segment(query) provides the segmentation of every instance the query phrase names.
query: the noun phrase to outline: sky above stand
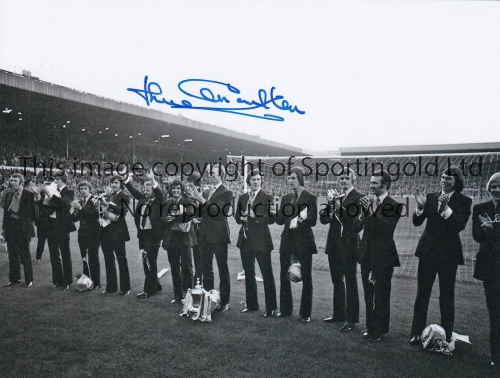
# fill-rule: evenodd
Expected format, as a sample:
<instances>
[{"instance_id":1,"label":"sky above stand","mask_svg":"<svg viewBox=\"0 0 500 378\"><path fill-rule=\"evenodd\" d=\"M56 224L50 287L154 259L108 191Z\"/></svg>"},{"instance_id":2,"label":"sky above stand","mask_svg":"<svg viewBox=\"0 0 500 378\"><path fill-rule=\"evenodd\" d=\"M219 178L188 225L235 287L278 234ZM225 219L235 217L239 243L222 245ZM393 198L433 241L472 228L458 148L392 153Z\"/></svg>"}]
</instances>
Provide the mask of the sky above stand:
<instances>
[{"instance_id":1,"label":"sky above stand","mask_svg":"<svg viewBox=\"0 0 500 378\"><path fill-rule=\"evenodd\" d=\"M222 106L188 97L178 89L178 82L189 79L202 79L227 83L241 91L237 96L222 85L187 83L182 87L194 94L204 86L229 99L225 107L243 106L235 102L237 98L259 101L259 89L265 90L269 100L271 87L305 114L278 109L271 104L267 110L257 109L247 113L254 115L273 114L284 118L283 123L222 112L188 109L172 109L169 105L153 103L150 108L309 150L330 151L345 147L491 142L500 142L500 6L499 2L335 1L52 1L0 0L0 69L20 73L25 70L44 81L140 106L147 106L144 98L126 88L143 88L144 76L160 85L165 99L179 104L187 99L195 106Z\"/></svg>"}]
</instances>

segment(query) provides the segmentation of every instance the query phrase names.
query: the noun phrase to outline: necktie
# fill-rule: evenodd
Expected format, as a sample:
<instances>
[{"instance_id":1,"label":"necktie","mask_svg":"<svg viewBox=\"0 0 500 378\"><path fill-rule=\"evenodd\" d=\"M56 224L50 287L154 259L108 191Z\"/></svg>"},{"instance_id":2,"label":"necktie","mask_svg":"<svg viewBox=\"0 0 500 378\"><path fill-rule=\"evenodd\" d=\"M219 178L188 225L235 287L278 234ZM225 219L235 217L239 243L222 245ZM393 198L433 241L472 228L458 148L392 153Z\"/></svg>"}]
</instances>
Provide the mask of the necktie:
<instances>
[{"instance_id":1,"label":"necktie","mask_svg":"<svg viewBox=\"0 0 500 378\"><path fill-rule=\"evenodd\" d=\"M207 199L209 200L212 196L216 189L214 188L216 187L212 187L210 191Z\"/></svg>"},{"instance_id":2,"label":"necktie","mask_svg":"<svg viewBox=\"0 0 500 378\"><path fill-rule=\"evenodd\" d=\"M144 229L146 224L146 221L148 216L144 215L149 213L149 206L150 200L148 199L145 204L142 208L142 216L141 229Z\"/></svg>"},{"instance_id":3,"label":"necktie","mask_svg":"<svg viewBox=\"0 0 500 378\"><path fill-rule=\"evenodd\" d=\"M11 211L18 214L20 202L20 193L16 191L15 193L14 191L14 196L13 196L10 208Z\"/></svg>"},{"instance_id":4,"label":"necktie","mask_svg":"<svg viewBox=\"0 0 500 378\"><path fill-rule=\"evenodd\" d=\"M380 203L380 198L377 196L375 196L373 204L374 205L374 209L372 210L376 211Z\"/></svg>"},{"instance_id":5,"label":"necktie","mask_svg":"<svg viewBox=\"0 0 500 378\"><path fill-rule=\"evenodd\" d=\"M250 208L252 206L255 199L255 194L254 192L250 192L249 199L249 204Z\"/></svg>"},{"instance_id":6,"label":"necktie","mask_svg":"<svg viewBox=\"0 0 500 378\"><path fill-rule=\"evenodd\" d=\"M251 191L249 194L249 200L248 198L247 208L246 210L248 214L250 214L250 210L253 209L253 204L255 197L255 193Z\"/></svg>"}]
</instances>

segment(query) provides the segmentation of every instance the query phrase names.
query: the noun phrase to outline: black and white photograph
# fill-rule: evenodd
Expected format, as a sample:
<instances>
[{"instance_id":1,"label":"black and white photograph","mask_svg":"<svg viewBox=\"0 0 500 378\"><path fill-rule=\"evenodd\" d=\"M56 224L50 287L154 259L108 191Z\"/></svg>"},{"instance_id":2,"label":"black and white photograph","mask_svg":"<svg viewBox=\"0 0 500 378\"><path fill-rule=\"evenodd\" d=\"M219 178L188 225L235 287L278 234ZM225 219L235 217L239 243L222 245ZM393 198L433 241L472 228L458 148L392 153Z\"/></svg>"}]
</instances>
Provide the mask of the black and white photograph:
<instances>
[{"instance_id":1,"label":"black and white photograph","mask_svg":"<svg viewBox=\"0 0 500 378\"><path fill-rule=\"evenodd\" d=\"M39 0L0 0L0 377L387 377L500 377L500 5L497 1L193 0Z\"/></svg>"}]
</instances>

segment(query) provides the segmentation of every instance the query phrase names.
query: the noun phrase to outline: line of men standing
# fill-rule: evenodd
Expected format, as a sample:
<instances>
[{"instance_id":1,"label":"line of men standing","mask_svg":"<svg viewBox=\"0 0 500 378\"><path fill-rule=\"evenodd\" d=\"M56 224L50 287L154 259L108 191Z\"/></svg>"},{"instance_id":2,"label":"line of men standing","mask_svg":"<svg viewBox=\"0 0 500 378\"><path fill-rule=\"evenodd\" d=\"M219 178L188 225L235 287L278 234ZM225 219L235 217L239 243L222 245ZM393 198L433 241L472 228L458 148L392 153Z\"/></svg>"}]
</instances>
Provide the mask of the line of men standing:
<instances>
[{"instance_id":1,"label":"line of men standing","mask_svg":"<svg viewBox=\"0 0 500 378\"><path fill-rule=\"evenodd\" d=\"M79 240L84 272L100 287L98 248L100 243L105 259L107 285L103 295L118 291L115 256L120 268L120 292L126 296L130 294L130 280L124 242L130 240L125 218L130 199L122 190L125 186L140 203L134 216L143 257L145 278L144 289L137 297L146 299L162 289L157 277L157 258L161 240L169 255L174 286L173 303L184 298L187 289L194 285L190 250L198 243L199 250L195 262L197 276L201 278L206 290L214 289L213 256L217 261L220 278L221 310L229 311L230 293L230 279L228 265L229 228L227 219L232 202L232 193L222 183L225 173L223 167L214 165L209 174L210 189L204 190L175 181L170 189L171 200L166 201L151 171L142 193L129 181L115 175L111 180L111 194L99 197L91 195L92 186L86 181L79 183L80 201L74 201L74 192L66 186L67 177L65 173L39 187L31 186L31 191L23 189L24 176L15 173L10 177L11 191L6 195L3 225L3 234L9 246L9 287L20 282L20 263L24 265L26 287L33 285L33 273L28 243L34 235L33 222L37 217L38 203L38 224L49 225L44 231L49 245L53 286L67 291L73 280L68 234L75 230L74 221L80 220ZM326 248L334 291L332 316L324 319L328 322L342 322L341 331L350 331L359 320L359 303L356 273L360 262L366 309L366 329L361 336L375 343L389 332L391 283L394 267L400 266L394 239L394 232L404 207L388 195L392 177L385 171L375 172L368 183L371 197L363 195L354 188L356 176L351 169L339 176L341 192L329 191L328 206L320 214L321 223L330 225ZM296 260L300 263L303 286L299 315L305 324L311 321L312 295L312 257L317 251L312 230L317 221L317 197L304 189L304 171L300 168L292 168L287 178L291 193L283 196L278 213L273 208L272 197L262 191L262 176L254 170L248 177L250 192L240 197L235 220L242 225L238 241L245 273L247 304L242 313L258 310L254 263L256 258L264 277L266 304L265 316L285 317L293 314L293 303L290 282L287 275L290 264ZM459 233L464 229L471 213L471 199L462 194L463 180L460 168L452 167L442 172L441 191L424 195L417 190L417 208L413 216L413 224L418 227L428 220L416 251L419 258L417 298L415 302L410 344L419 346L421 333L426 324L429 300L435 279L439 275L441 322L446 332L447 345L451 343L454 324L454 291L457 268L464 263ZM276 293L270 257L273 245L268 226L274 222L284 226L280 247L280 300L281 312L277 312ZM489 224L496 229L497 223L484 218L480 227L475 225L474 236L481 242L486 239L481 228ZM498 364L498 345L492 341L492 350ZM193 219L196 212L200 218L196 233ZM491 292L497 286L485 285L486 291ZM169 207L162 218L162 208L166 203ZM186 212L189 206L200 211ZM489 300L489 309L497 304ZM495 193L499 192L498 186L494 180ZM172 215L171 206L175 207L176 215ZM497 308L490 311L497 316Z\"/></svg>"},{"instance_id":2,"label":"line of men standing","mask_svg":"<svg viewBox=\"0 0 500 378\"><path fill-rule=\"evenodd\" d=\"M130 278L125 244L130 238L125 218L130 206L131 197L122 190L126 187L133 197L139 201L134 213L134 219L138 231L139 247L142 253L145 278L143 291L136 296L147 299L162 289L157 276L157 257L161 241L167 251L172 271L174 298L171 303L183 301L188 289L193 287L193 275L192 250L194 246L201 245L195 256L196 277L201 278L207 290L214 289L213 258L215 254L220 274L220 287L223 311L229 309L230 281L227 259L229 239L229 228L227 219L232 203L232 193L222 183L224 172L216 165L211 168L208 181L211 186L203 190L199 184L190 186L191 197L185 190L185 183L175 180L169 187L170 198L167 202L152 173L148 172L143 193L133 185L131 178L125 180L120 176L113 176L110 180L110 193L96 196L92 194L92 185L87 181L80 181L77 186L79 198L66 185L68 177L65 172L60 172L54 177L44 177L44 183L39 185L30 184L27 190L23 188L24 178L21 174L13 174L10 180L11 189L5 194L5 210L2 230L9 247L10 272L7 287L20 283L20 264L25 266L25 286L33 287L33 271L29 248L30 238L35 236L34 221L38 227L39 241L35 261L40 261L46 239L49 245L53 287L64 291L69 289L73 281L73 273L69 241L71 232L76 231L74 223L79 221L78 239L83 265L83 273L92 279L95 291L101 287L98 248L102 248L106 270L106 287L102 294L117 293L126 296L131 295ZM201 178L194 175L189 180L198 184ZM200 211L194 223L195 209ZM119 282L116 270L116 261L119 267ZM213 214L213 206L218 214ZM190 206L191 215L187 210Z\"/></svg>"}]
</instances>

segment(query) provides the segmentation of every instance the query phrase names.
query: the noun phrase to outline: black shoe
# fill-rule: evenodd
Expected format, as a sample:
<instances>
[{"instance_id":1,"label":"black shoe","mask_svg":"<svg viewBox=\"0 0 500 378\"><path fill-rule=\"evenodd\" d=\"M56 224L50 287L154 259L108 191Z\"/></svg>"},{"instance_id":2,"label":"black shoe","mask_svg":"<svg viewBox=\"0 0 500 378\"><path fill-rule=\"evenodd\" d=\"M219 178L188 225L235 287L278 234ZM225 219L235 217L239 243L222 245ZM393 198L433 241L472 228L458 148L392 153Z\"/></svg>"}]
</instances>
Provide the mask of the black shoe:
<instances>
[{"instance_id":1,"label":"black shoe","mask_svg":"<svg viewBox=\"0 0 500 378\"><path fill-rule=\"evenodd\" d=\"M23 286L27 288L31 288L33 286L33 282L26 282Z\"/></svg>"},{"instance_id":2,"label":"black shoe","mask_svg":"<svg viewBox=\"0 0 500 378\"><path fill-rule=\"evenodd\" d=\"M181 299L179 298L172 298L174 299L170 300L170 304L175 304L173 303L181 302Z\"/></svg>"},{"instance_id":3,"label":"black shoe","mask_svg":"<svg viewBox=\"0 0 500 378\"><path fill-rule=\"evenodd\" d=\"M40 262L41 260L41 258L36 258L35 257L34 262Z\"/></svg>"},{"instance_id":4,"label":"black shoe","mask_svg":"<svg viewBox=\"0 0 500 378\"><path fill-rule=\"evenodd\" d=\"M418 335L412 335L410 339L409 344L413 346L417 345L421 345L422 343L421 337Z\"/></svg>"},{"instance_id":5,"label":"black shoe","mask_svg":"<svg viewBox=\"0 0 500 378\"><path fill-rule=\"evenodd\" d=\"M99 283L97 286L96 284L93 288L93 290L98 290L102 287L101 286Z\"/></svg>"},{"instance_id":6,"label":"black shoe","mask_svg":"<svg viewBox=\"0 0 500 378\"><path fill-rule=\"evenodd\" d=\"M311 318L309 317L302 317L301 321L303 322L301 323L309 323L311 322Z\"/></svg>"},{"instance_id":7,"label":"black shoe","mask_svg":"<svg viewBox=\"0 0 500 378\"><path fill-rule=\"evenodd\" d=\"M257 309L251 309L247 307L246 307L239 312L244 313L246 313L256 311L258 311L258 307Z\"/></svg>"},{"instance_id":8,"label":"black shoe","mask_svg":"<svg viewBox=\"0 0 500 378\"><path fill-rule=\"evenodd\" d=\"M64 286L61 284L54 284L50 287L53 288L61 288Z\"/></svg>"},{"instance_id":9,"label":"black shoe","mask_svg":"<svg viewBox=\"0 0 500 378\"><path fill-rule=\"evenodd\" d=\"M275 312L275 315L274 316L278 318L290 317L293 314L291 313Z\"/></svg>"},{"instance_id":10,"label":"black shoe","mask_svg":"<svg viewBox=\"0 0 500 378\"><path fill-rule=\"evenodd\" d=\"M276 314L276 310L272 310L264 312L263 317L274 317Z\"/></svg>"},{"instance_id":11,"label":"black shoe","mask_svg":"<svg viewBox=\"0 0 500 378\"><path fill-rule=\"evenodd\" d=\"M364 338L368 338L370 333L369 332L368 330L364 330L362 333L361 337Z\"/></svg>"},{"instance_id":12,"label":"black shoe","mask_svg":"<svg viewBox=\"0 0 500 378\"><path fill-rule=\"evenodd\" d=\"M8 287L13 286L17 284L19 284L22 282L19 280L15 280L13 281L9 281L6 285L5 283L4 287Z\"/></svg>"},{"instance_id":13,"label":"black shoe","mask_svg":"<svg viewBox=\"0 0 500 378\"><path fill-rule=\"evenodd\" d=\"M352 330L354 326L353 323L347 322L345 322L340 328L339 330L342 332L347 332Z\"/></svg>"},{"instance_id":14,"label":"black shoe","mask_svg":"<svg viewBox=\"0 0 500 378\"><path fill-rule=\"evenodd\" d=\"M345 320L338 318L334 316L326 318L325 317L324 321L330 323L341 322L345 322Z\"/></svg>"},{"instance_id":15,"label":"black shoe","mask_svg":"<svg viewBox=\"0 0 500 378\"><path fill-rule=\"evenodd\" d=\"M370 343L371 342L376 343L381 341L382 337L381 335L375 332L372 332L368 339Z\"/></svg>"},{"instance_id":16,"label":"black shoe","mask_svg":"<svg viewBox=\"0 0 500 378\"><path fill-rule=\"evenodd\" d=\"M230 308L229 303L224 305L223 304L220 308L220 311L225 312L229 311Z\"/></svg>"},{"instance_id":17,"label":"black shoe","mask_svg":"<svg viewBox=\"0 0 500 378\"><path fill-rule=\"evenodd\" d=\"M119 295L124 296L129 296L131 292L130 288L129 290L125 291L121 291L120 290Z\"/></svg>"},{"instance_id":18,"label":"black shoe","mask_svg":"<svg viewBox=\"0 0 500 378\"><path fill-rule=\"evenodd\" d=\"M144 292L142 292L136 296L138 297L136 298L147 298L149 297L148 293Z\"/></svg>"},{"instance_id":19,"label":"black shoe","mask_svg":"<svg viewBox=\"0 0 500 378\"><path fill-rule=\"evenodd\" d=\"M60 291L68 291L70 289L70 285L65 285L58 290Z\"/></svg>"}]
</instances>

